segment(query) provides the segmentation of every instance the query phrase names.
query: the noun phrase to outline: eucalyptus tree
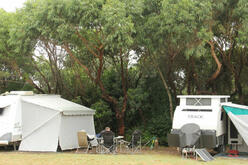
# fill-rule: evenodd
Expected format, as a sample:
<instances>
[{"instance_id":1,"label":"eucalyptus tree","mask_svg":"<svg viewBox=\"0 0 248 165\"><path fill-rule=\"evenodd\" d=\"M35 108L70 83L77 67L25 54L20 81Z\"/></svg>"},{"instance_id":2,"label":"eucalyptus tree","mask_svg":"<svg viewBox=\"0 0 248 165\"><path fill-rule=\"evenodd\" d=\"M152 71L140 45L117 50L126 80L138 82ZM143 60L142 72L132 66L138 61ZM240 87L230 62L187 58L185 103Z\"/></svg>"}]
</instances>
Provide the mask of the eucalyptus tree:
<instances>
[{"instance_id":1,"label":"eucalyptus tree","mask_svg":"<svg viewBox=\"0 0 248 165\"><path fill-rule=\"evenodd\" d=\"M8 81L16 81L20 80L13 77L19 77L12 74L13 73L9 63L8 62L8 58L10 51L11 48L8 43L9 36L9 32L11 21L13 20L10 14L1 9L0 10L0 75L1 93L2 91L3 93L2 88L7 88L8 84ZM10 78L11 77L13 78Z\"/></svg>"},{"instance_id":2,"label":"eucalyptus tree","mask_svg":"<svg viewBox=\"0 0 248 165\"><path fill-rule=\"evenodd\" d=\"M13 41L11 38L12 33L18 23L19 23L15 13L9 13L1 9L0 10L0 79L0 83L2 87L1 92L5 92L9 90L29 89L33 89L28 85L31 85L38 88L31 78L27 76L19 66L21 65L25 65L26 64L28 60L23 60L21 56L18 56L19 49L16 45L17 40Z\"/></svg>"},{"instance_id":3,"label":"eucalyptus tree","mask_svg":"<svg viewBox=\"0 0 248 165\"><path fill-rule=\"evenodd\" d=\"M0 70L1 68L0 72L1 84L4 80L3 78L7 76L9 74L5 72L6 68L4 64L5 62L6 64L6 59L8 55L8 53L9 45L7 43L9 35L9 28L7 23L7 19L11 17L4 11L5 10L0 9L0 59L1 65Z\"/></svg>"},{"instance_id":4,"label":"eucalyptus tree","mask_svg":"<svg viewBox=\"0 0 248 165\"><path fill-rule=\"evenodd\" d=\"M29 36L36 39L36 42L46 42L50 44L53 44L63 49L70 58L79 68L78 72L83 71L101 92L101 97L108 103L115 114L118 124L118 128L119 134L124 134L125 126L125 115L128 97L127 98L128 83L127 85L129 55L135 40L134 36L136 32L134 26L134 16L141 13L142 2L139 1L123 0L43 0L35 0L27 2L23 10L23 13L26 23L23 27ZM109 66L113 66L120 77L122 93L121 96L115 97L105 87L105 85L102 80L102 77L105 71Z\"/></svg>"},{"instance_id":5,"label":"eucalyptus tree","mask_svg":"<svg viewBox=\"0 0 248 165\"><path fill-rule=\"evenodd\" d=\"M210 32L208 23L211 17L211 3L208 1L176 0L156 0L152 1L145 1L151 6L146 6L145 12L146 18L144 22L145 26L141 26L141 35L145 36L143 43L146 47L147 51L159 73L164 83L165 88L169 96L175 98L178 92L177 88L183 88L184 84L174 81L177 79L185 80L184 76L187 75L185 68L179 65L180 63L175 64L179 60L186 61L188 58L178 57L181 55L186 55L186 57L204 55L206 51L205 44L211 41L212 33ZM173 100L171 97L170 102L170 108L171 120L173 117ZM211 56L215 57L214 52Z\"/></svg>"},{"instance_id":6,"label":"eucalyptus tree","mask_svg":"<svg viewBox=\"0 0 248 165\"><path fill-rule=\"evenodd\" d=\"M231 96L238 94L239 100L242 103L244 103L241 81L240 81L244 67L245 57L246 55L245 44L241 43L239 38L242 38L242 31L248 27L245 24L245 17L246 19L245 10L245 6L247 6L247 2L242 1L230 0L223 0L219 1L211 1L211 16L208 22L204 22L208 24L208 31L212 33L211 40L207 41L209 47L207 47L210 51L215 60L217 67L217 69L210 79L206 82L207 91L210 86L213 93L226 94L231 94ZM211 67L215 66L214 64L210 64ZM200 77L200 71L197 75ZM228 84L231 84L231 90ZM225 73L229 71L229 75Z\"/></svg>"},{"instance_id":7,"label":"eucalyptus tree","mask_svg":"<svg viewBox=\"0 0 248 165\"><path fill-rule=\"evenodd\" d=\"M217 93L226 94L231 92L220 86L225 86L222 81L227 81L228 76L228 87L234 78L234 93L238 93L242 96L242 88L239 81L245 60L245 44L240 42L242 38L246 38L245 33L247 28L246 19L246 15L247 1L241 1L229 0L213 1L175 0L157 0L149 1L145 1L144 18L141 22L139 29L141 42L152 62L153 66L157 69L167 91L169 98L174 96L174 100L176 100L176 95L181 93L196 94L210 94ZM173 118L173 99L170 99L170 108L171 118ZM226 68L232 74L226 74ZM242 50L243 54L240 52Z\"/></svg>"},{"instance_id":8,"label":"eucalyptus tree","mask_svg":"<svg viewBox=\"0 0 248 165\"><path fill-rule=\"evenodd\" d=\"M220 36L226 36L221 38L221 42L220 50L224 50L221 47L225 43L226 51L221 51L222 57L223 55L223 60L228 68L233 78L234 85L234 89L232 95L238 95L239 103L243 104L248 101L244 98L248 95L242 92L247 90L246 76L247 72L248 53L247 51L248 46L247 42L248 30L248 2L243 0L237 1L234 0L225 2L225 9L222 16L226 19L223 20L223 27L219 31L222 35Z\"/></svg>"}]
</instances>

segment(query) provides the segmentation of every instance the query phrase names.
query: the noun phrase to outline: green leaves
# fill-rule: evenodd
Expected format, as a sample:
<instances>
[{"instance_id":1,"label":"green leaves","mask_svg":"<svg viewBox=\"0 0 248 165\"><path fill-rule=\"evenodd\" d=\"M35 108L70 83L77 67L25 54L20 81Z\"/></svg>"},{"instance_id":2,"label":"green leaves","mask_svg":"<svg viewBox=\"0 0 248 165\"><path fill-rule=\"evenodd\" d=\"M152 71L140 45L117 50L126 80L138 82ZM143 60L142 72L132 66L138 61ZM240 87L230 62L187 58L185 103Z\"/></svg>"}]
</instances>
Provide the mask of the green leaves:
<instances>
[{"instance_id":1,"label":"green leaves","mask_svg":"<svg viewBox=\"0 0 248 165\"><path fill-rule=\"evenodd\" d=\"M133 42L133 39L131 35L135 32L134 25L132 21L132 16L127 13L126 8L126 4L119 1L113 0L107 0L105 6L104 4L103 9L101 13L102 17L102 21L103 25L102 25L104 36L106 36L104 44L109 45L107 46L113 50L122 48L123 50L128 49Z\"/></svg>"},{"instance_id":2,"label":"green leaves","mask_svg":"<svg viewBox=\"0 0 248 165\"><path fill-rule=\"evenodd\" d=\"M96 110L96 113L94 119L95 119L95 123L97 127L96 128L96 132L100 132L102 130L107 126L108 126L112 125L111 120L113 115L110 108L106 103L102 101L99 101L95 103L90 107L95 110ZM114 127L113 125L112 127Z\"/></svg>"},{"instance_id":3,"label":"green leaves","mask_svg":"<svg viewBox=\"0 0 248 165\"><path fill-rule=\"evenodd\" d=\"M243 0L240 0L237 5L237 7L234 12L235 12L235 14L239 20L236 22L235 22L234 26L236 26L240 27L238 31L238 37L235 39L246 47L248 46L248 38L247 40L248 32L248 5L247 1Z\"/></svg>"},{"instance_id":4,"label":"green leaves","mask_svg":"<svg viewBox=\"0 0 248 165\"><path fill-rule=\"evenodd\" d=\"M179 42L192 42L196 37L203 37L203 35L199 35L197 36L197 33L203 31L207 31L208 25L205 24L210 21L211 17L211 4L207 2L203 2L188 0L176 1L172 0L165 0L167 1L163 1L163 6L161 16L160 16L162 21L161 24L161 28L163 33L171 33L174 41L173 43L176 43L175 40L182 40Z\"/></svg>"}]
</instances>

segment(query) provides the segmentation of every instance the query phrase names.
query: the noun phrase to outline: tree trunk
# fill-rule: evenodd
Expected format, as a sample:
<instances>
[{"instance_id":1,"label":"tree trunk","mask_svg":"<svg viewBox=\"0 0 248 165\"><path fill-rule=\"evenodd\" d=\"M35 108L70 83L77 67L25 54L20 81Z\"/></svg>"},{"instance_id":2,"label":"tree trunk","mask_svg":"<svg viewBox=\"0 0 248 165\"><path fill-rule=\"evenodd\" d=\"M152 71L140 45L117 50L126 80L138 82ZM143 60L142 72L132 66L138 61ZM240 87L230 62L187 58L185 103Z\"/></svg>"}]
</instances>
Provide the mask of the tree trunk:
<instances>
[{"instance_id":1,"label":"tree trunk","mask_svg":"<svg viewBox=\"0 0 248 165\"><path fill-rule=\"evenodd\" d=\"M190 95L192 90L191 86L192 87L191 83L192 85L192 80L193 74L191 70L190 64L192 56L189 57L191 58L187 61L187 65L188 63L186 70L187 68L186 72L187 86L187 94Z\"/></svg>"},{"instance_id":2,"label":"tree trunk","mask_svg":"<svg viewBox=\"0 0 248 165\"><path fill-rule=\"evenodd\" d=\"M162 78L163 84L164 86L168 95L170 108L170 113L171 121L173 121L173 105L172 98L169 88L163 75L159 67L157 67L157 69L159 73L161 80Z\"/></svg>"},{"instance_id":3,"label":"tree trunk","mask_svg":"<svg viewBox=\"0 0 248 165\"><path fill-rule=\"evenodd\" d=\"M213 41L210 41L208 42L211 47L211 54L215 61L217 65L217 69L216 70L208 80L207 83L207 85L209 85L219 76L222 66L222 65L219 60L215 52L215 47Z\"/></svg>"},{"instance_id":4,"label":"tree trunk","mask_svg":"<svg viewBox=\"0 0 248 165\"><path fill-rule=\"evenodd\" d=\"M87 48L98 61L96 65L97 71L93 74L86 65L82 64L78 58L74 55L70 48L68 44L66 43L62 46L68 53L71 58L83 68L85 73L89 76L90 80L97 86L98 86L101 91L101 95L104 100L111 105L112 109L114 112L117 120L118 130L118 134L120 135L124 135L125 131L125 113L127 105L127 101L128 97L127 94L127 77L128 69L126 65L124 65L123 59L124 57L121 49L120 51L121 71L121 79L123 95L123 100L121 109L119 108L119 104L117 99L113 97L107 92L101 79L102 73L103 73L104 57L104 50L102 46L98 49L97 48L97 53L92 50L89 46L88 43L85 38L83 38L78 32L77 34L86 46Z\"/></svg>"},{"instance_id":5,"label":"tree trunk","mask_svg":"<svg viewBox=\"0 0 248 165\"><path fill-rule=\"evenodd\" d=\"M48 90L48 93L51 93L51 88L49 82L46 77L37 66L37 65L34 64L35 69L36 69L41 76L45 82L47 86Z\"/></svg>"},{"instance_id":6,"label":"tree trunk","mask_svg":"<svg viewBox=\"0 0 248 165\"><path fill-rule=\"evenodd\" d=\"M172 72L172 68L174 61L175 54L174 56L173 54L168 57L170 57L170 61L168 65L167 80L168 80L167 83L168 81L167 86L169 87L170 85L170 96L172 92L173 97L174 95L174 99L176 103L177 105L178 103L176 93L177 95L177 92L176 87L174 81L173 83ZM162 75L162 71L160 69L160 71ZM173 111L172 109L172 113L173 115ZM164 79L164 76L163 77Z\"/></svg>"},{"instance_id":7,"label":"tree trunk","mask_svg":"<svg viewBox=\"0 0 248 165\"><path fill-rule=\"evenodd\" d=\"M237 85L236 83L239 99L240 103L240 104L244 104L244 98L241 84L238 79ZM235 79L235 81L236 81L236 80Z\"/></svg>"},{"instance_id":8,"label":"tree trunk","mask_svg":"<svg viewBox=\"0 0 248 165\"><path fill-rule=\"evenodd\" d=\"M234 85L235 90L234 91L231 95L231 97L237 95L238 93L238 96L240 104L244 104L244 99L242 86L240 82L240 78L242 70L243 70L244 62L244 56L241 54L235 55L240 58L239 59L238 61L239 61L238 65L236 65L236 68L232 62L231 57L233 54L234 56L233 49L232 47L232 52L231 50L227 56L224 51L222 54L223 54L224 63L229 70L234 79ZM233 46L236 44L231 45Z\"/></svg>"},{"instance_id":9,"label":"tree trunk","mask_svg":"<svg viewBox=\"0 0 248 165\"><path fill-rule=\"evenodd\" d=\"M125 132L125 123L124 118L125 120L125 114L121 112L119 113L121 114L117 114L117 118L116 116L117 120L118 128L118 135L120 135L124 136Z\"/></svg>"},{"instance_id":10,"label":"tree trunk","mask_svg":"<svg viewBox=\"0 0 248 165\"><path fill-rule=\"evenodd\" d=\"M157 70L163 83L164 87L166 90L169 100L170 109L170 113L171 121L173 121L173 103L171 93L167 83L162 72L159 67L156 63L154 59L155 58L152 58L152 62Z\"/></svg>"}]
</instances>

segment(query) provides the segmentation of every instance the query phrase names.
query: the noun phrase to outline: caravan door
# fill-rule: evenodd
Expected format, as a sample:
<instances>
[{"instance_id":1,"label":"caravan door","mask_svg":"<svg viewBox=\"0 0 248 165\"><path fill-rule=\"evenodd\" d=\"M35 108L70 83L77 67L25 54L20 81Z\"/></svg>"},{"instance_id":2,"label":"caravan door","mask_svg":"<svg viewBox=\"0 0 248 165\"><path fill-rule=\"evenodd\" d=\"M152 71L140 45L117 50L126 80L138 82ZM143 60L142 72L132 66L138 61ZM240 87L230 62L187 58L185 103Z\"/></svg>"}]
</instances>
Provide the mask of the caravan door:
<instances>
[{"instance_id":1,"label":"caravan door","mask_svg":"<svg viewBox=\"0 0 248 165\"><path fill-rule=\"evenodd\" d=\"M238 131L231 120L230 119L229 117L228 120L228 144L235 145L243 144L242 143L242 138L238 132Z\"/></svg>"}]
</instances>

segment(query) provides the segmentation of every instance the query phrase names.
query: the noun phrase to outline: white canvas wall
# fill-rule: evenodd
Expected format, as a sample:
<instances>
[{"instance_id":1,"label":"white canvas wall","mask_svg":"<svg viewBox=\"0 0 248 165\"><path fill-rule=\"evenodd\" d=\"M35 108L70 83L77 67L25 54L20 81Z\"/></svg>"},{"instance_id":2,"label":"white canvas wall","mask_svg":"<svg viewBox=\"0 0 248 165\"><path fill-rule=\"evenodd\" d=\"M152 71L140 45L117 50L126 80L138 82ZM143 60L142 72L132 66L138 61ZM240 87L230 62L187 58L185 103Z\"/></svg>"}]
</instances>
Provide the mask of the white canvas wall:
<instances>
[{"instance_id":1,"label":"white canvas wall","mask_svg":"<svg viewBox=\"0 0 248 165\"><path fill-rule=\"evenodd\" d=\"M57 111L40 106L24 102L22 102L22 142L21 142L19 150L24 151L51 151L56 152L58 143L58 137L60 122L60 113Z\"/></svg>"},{"instance_id":2,"label":"white canvas wall","mask_svg":"<svg viewBox=\"0 0 248 165\"><path fill-rule=\"evenodd\" d=\"M59 137L59 142L62 150L64 150L76 148L78 147L78 143L77 134L78 131L83 129L84 130L90 135L95 135L95 130L93 117L92 115L88 116L67 116L63 115L61 118L60 132Z\"/></svg>"},{"instance_id":3,"label":"white canvas wall","mask_svg":"<svg viewBox=\"0 0 248 165\"><path fill-rule=\"evenodd\" d=\"M229 112L228 115L231 120L235 126L242 137L246 144L248 144L248 130L247 132L248 128L248 115L234 115L233 113Z\"/></svg>"},{"instance_id":4,"label":"white canvas wall","mask_svg":"<svg viewBox=\"0 0 248 165\"><path fill-rule=\"evenodd\" d=\"M57 151L58 141L58 137L60 121L60 116L58 113L53 119L49 121L41 127L35 131L33 132L28 136L23 139L20 145L19 150L22 151L40 151L51 152L55 152Z\"/></svg>"},{"instance_id":5,"label":"white canvas wall","mask_svg":"<svg viewBox=\"0 0 248 165\"><path fill-rule=\"evenodd\" d=\"M93 115L65 115L60 111L55 110L44 107L31 103L23 101L22 104L22 112L23 138L19 148L20 151L46 151L57 152L58 142L62 150L65 150L77 148L78 146L77 132L82 129L86 131L90 135L95 135L95 131L94 124Z\"/></svg>"}]
</instances>

